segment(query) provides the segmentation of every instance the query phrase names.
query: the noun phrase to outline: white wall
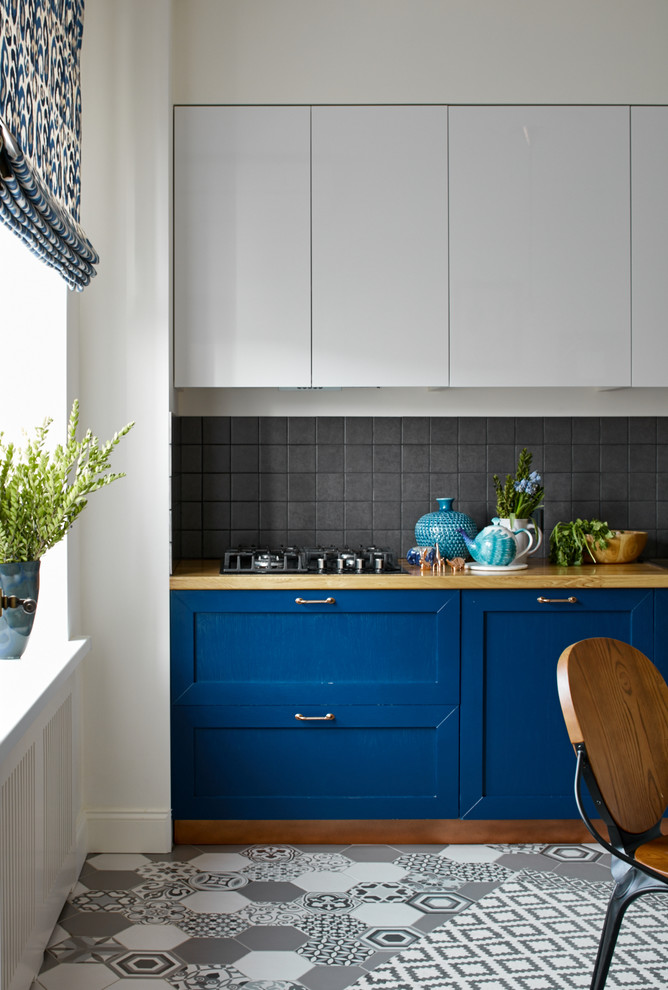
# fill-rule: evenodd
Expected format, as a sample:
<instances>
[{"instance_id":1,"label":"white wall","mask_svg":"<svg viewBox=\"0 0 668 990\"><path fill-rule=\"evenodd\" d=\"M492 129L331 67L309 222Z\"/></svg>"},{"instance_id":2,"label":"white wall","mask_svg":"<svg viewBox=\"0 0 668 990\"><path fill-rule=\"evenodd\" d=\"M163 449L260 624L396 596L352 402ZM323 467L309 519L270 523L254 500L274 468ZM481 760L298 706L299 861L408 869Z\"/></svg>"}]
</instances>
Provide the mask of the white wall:
<instances>
[{"instance_id":1,"label":"white wall","mask_svg":"<svg viewBox=\"0 0 668 990\"><path fill-rule=\"evenodd\" d=\"M113 465L128 475L90 501L78 533L80 607L74 632L93 636L93 650L86 664L84 716L84 800L88 813L90 849L160 851L170 847L168 703L169 647L168 596L169 562L169 366L170 54L171 0L87 0L82 57L82 223L101 256L99 274L80 299L78 374L83 423L105 439L131 419L137 425L116 451Z\"/></svg>"},{"instance_id":2,"label":"white wall","mask_svg":"<svg viewBox=\"0 0 668 990\"><path fill-rule=\"evenodd\" d=\"M668 103L668 62L664 55L668 36L668 4L659 0L561 0L551 3L540 0L336 0L175 0L174 95L175 103L520 103ZM328 393L195 389L178 390L176 407L181 415L397 415L559 415L566 409L574 415L648 415L668 412L668 390L531 390L529 380L526 389L498 390L451 389L440 392L413 389L349 390Z\"/></svg>"}]
</instances>

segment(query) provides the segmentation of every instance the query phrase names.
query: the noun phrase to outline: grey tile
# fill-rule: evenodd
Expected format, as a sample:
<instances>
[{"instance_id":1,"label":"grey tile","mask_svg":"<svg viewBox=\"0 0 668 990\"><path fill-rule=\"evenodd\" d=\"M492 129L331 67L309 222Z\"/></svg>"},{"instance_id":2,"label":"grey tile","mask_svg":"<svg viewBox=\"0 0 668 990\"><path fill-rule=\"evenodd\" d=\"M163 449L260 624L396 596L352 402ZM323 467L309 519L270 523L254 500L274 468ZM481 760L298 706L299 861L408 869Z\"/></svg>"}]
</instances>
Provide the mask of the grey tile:
<instances>
[{"instance_id":1,"label":"grey tile","mask_svg":"<svg viewBox=\"0 0 668 990\"><path fill-rule=\"evenodd\" d=\"M428 472L430 467L430 446L427 444L404 444L402 448L402 456L401 469L405 472Z\"/></svg>"},{"instance_id":2,"label":"grey tile","mask_svg":"<svg viewBox=\"0 0 668 990\"><path fill-rule=\"evenodd\" d=\"M506 476L510 474L514 476L516 468L515 446L511 444L497 444L487 448L487 472L491 475L498 475L502 483L505 483Z\"/></svg>"},{"instance_id":3,"label":"grey tile","mask_svg":"<svg viewBox=\"0 0 668 990\"><path fill-rule=\"evenodd\" d=\"M600 494L602 502L611 501L624 501L628 499L629 493L629 478L626 473L602 473L600 477Z\"/></svg>"},{"instance_id":4,"label":"grey tile","mask_svg":"<svg viewBox=\"0 0 668 990\"><path fill-rule=\"evenodd\" d=\"M288 498L290 502L299 501L307 501L314 500L316 490L314 473L303 474L298 473L288 475Z\"/></svg>"},{"instance_id":5,"label":"grey tile","mask_svg":"<svg viewBox=\"0 0 668 990\"><path fill-rule=\"evenodd\" d=\"M555 443L560 444L570 444L572 440L572 422L570 417L546 417L543 422L544 443L547 445Z\"/></svg>"},{"instance_id":6,"label":"grey tile","mask_svg":"<svg viewBox=\"0 0 668 990\"><path fill-rule=\"evenodd\" d=\"M574 500L580 500L584 499L593 500L598 500L600 497L600 475L598 472L592 473L582 472L573 475L572 484L572 496Z\"/></svg>"},{"instance_id":7,"label":"grey tile","mask_svg":"<svg viewBox=\"0 0 668 990\"><path fill-rule=\"evenodd\" d=\"M331 530L317 528L315 536L315 541L318 546L329 547L340 547L346 544L345 530L341 529Z\"/></svg>"},{"instance_id":8,"label":"grey tile","mask_svg":"<svg viewBox=\"0 0 668 990\"><path fill-rule=\"evenodd\" d=\"M668 417L657 417L657 443L668 443Z\"/></svg>"},{"instance_id":9,"label":"grey tile","mask_svg":"<svg viewBox=\"0 0 668 990\"><path fill-rule=\"evenodd\" d=\"M180 440L182 444L198 444L202 442L202 421L201 417L180 417Z\"/></svg>"},{"instance_id":10,"label":"grey tile","mask_svg":"<svg viewBox=\"0 0 668 990\"><path fill-rule=\"evenodd\" d=\"M230 496L231 486L230 477L229 473L207 473L203 475L202 496L205 501L218 501L229 500Z\"/></svg>"},{"instance_id":11,"label":"grey tile","mask_svg":"<svg viewBox=\"0 0 668 990\"><path fill-rule=\"evenodd\" d=\"M394 530L378 529L374 528L372 539L374 545L391 550L396 553L400 553L401 534L399 529Z\"/></svg>"},{"instance_id":12,"label":"grey tile","mask_svg":"<svg viewBox=\"0 0 668 990\"><path fill-rule=\"evenodd\" d=\"M598 471L600 468L600 453L601 447L597 444L584 444L574 445L572 449L572 468L574 473L579 472L586 472Z\"/></svg>"},{"instance_id":13,"label":"grey tile","mask_svg":"<svg viewBox=\"0 0 668 990\"><path fill-rule=\"evenodd\" d=\"M543 419L539 417L516 417L515 422L515 440L516 444L520 449L525 446L530 449L538 444L543 444L544 440L544 428Z\"/></svg>"},{"instance_id":14,"label":"grey tile","mask_svg":"<svg viewBox=\"0 0 668 990\"><path fill-rule=\"evenodd\" d=\"M179 958L188 963L198 963L211 966L217 964L222 965L236 961L243 955L247 954L248 948L235 939L231 938L207 938L202 937L188 939L180 943L176 949Z\"/></svg>"},{"instance_id":15,"label":"grey tile","mask_svg":"<svg viewBox=\"0 0 668 990\"><path fill-rule=\"evenodd\" d=\"M219 473L229 471L231 465L230 446L227 444L207 444L202 447L202 469L204 473L217 472ZM251 448L256 450L258 448Z\"/></svg>"},{"instance_id":16,"label":"grey tile","mask_svg":"<svg viewBox=\"0 0 668 990\"><path fill-rule=\"evenodd\" d=\"M430 440L430 421L428 417L410 417L403 417L402 424L402 442L405 444L428 444Z\"/></svg>"},{"instance_id":17,"label":"grey tile","mask_svg":"<svg viewBox=\"0 0 668 990\"><path fill-rule=\"evenodd\" d=\"M430 498L432 501L438 498L448 497L457 498L459 493L459 474L451 472L432 472L430 475Z\"/></svg>"},{"instance_id":18,"label":"grey tile","mask_svg":"<svg viewBox=\"0 0 668 990\"><path fill-rule=\"evenodd\" d=\"M342 502L336 502L318 501L316 505L316 525L318 530L342 530L344 523L344 506Z\"/></svg>"},{"instance_id":19,"label":"grey tile","mask_svg":"<svg viewBox=\"0 0 668 990\"><path fill-rule=\"evenodd\" d=\"M224 530L204 530L202 534L202 554L205 559L218 558L222 558L226 550L229 549L231 542L229 529Z\"/></svg>"},{"instance_id":20,"label":"grey tile","mask_svg":"<svg viewBox=\"0 0 668 990\"><path fill-rule=\"evenodd\" d=\"M316 421L316 439L319 444L342 444L344 441L344 417L318 417Z\"/></svg>"},{"instance_id":21,"label":"grey tile","mask_svg":"<svg viewBox=\"0 0 668 990\"><path fill-rule=\"evenodd\" d=\"M221 446L207 448L212 451L229 449L230 453L230 469L234 472L248 472L257 471L259 467L259 448L257 444L236 444L227 449ZM225 470L225 467L217 463L213 470Z\"/></svg>"},{"instance_id":22,"label":"grey tile","mask_svg":"<svg viewBox=\"0 0 668 990\"><path fill-rule=\"evenodd\" d=\"M373 422L373 435L374 443L401 443L402 422L400 417L374 417Z\"/></svg>"},{"instance_id":23,"label":"grey tile","mask_svg":"<svg viewBox=\"0 0 668 990\"><path fill-rule=\"evenodd\" d=\"M314 417L291 417L288 421L288 440L290 444L311 444L315 443L316 435L316 421Z\"/></svg>"},{"instance_id":24,"label":"grey tile","mask_svg":"<svg viewBox=\"0 0 668 990\"><path fill-rule=\"evenodd\" d=\"M575 445L584 444L599 443L600 439L600 421L598 417L573 417L572 422L572 440Z\"/></svg>"},{"instance_id":25,"label":"grey tile","mask_svg":"<svg viewBox=\"0 0 668 990\"><path fill-rule=\"evenodd\" d=\"M315 530L316 524L316 506L315 502L291 502L288 503L288 530Z\"/></svg>"},{"instance_id":26,"label":"grey tile","mask_svg":"<svg viewBox=\"0 0 668 990\"><path fill-rule=\"evenodd\" d=\"M393 473L374 473L373 478L373 501L381 500L385 501L392 500L399 500L401 495L401 479L399 474Z\"/></svg>"},{"instance_id":27,"label":"grey tile","mask_svg":"<svg viewBox=\"0 0 668 990\"><path fill-rule=\"evenodd\" d=\"M344 453L345 449L343 444L318 444L317 448L316 463L318 472L326 472L343 471L344 467Z\"/></svg>"},{"instance_id":28,"label":"grey tile","mask_svg":"<svg viewBox=\"0 0 668 990\"><path fill-rule=\"evenodd\" d=\"M288 502L278 501L280 502L261 502L259 509L259 523L261 531L286 530L288 521Z\"/></svg>"},{"instance_id":29,"label":"grey tile","mask_svg":"<svg viewBox=\"0 0 668 990\"><path fill-rule=\"evenodd\" d=\"M262 546L286 546L293 545L295 541L289 538L287 528L283 529L276 529L266 530L260 529L258 544Z\"/></svg>"},{"instance_id":30,"label":"grey tile","mask_svg":"<svg viewBox=\"0 0 668 990\"><path fill-rule=\"evenodd\" d=\"M259 477L257 473L236 473L231 475L231 499L234 501L252 501L257 502L259 498Z\"/></svg>"},{"instance_id":31,"label":"grey tile","mask_svg":"<svg viewBox=\"0 0 668 990\"><path fill-rule=\"evenodd\" d=\"M368 968L362 969L356 966L346 966L329 965L315 967L299 978L299 985L305 987L309 990L345 990L362 977L368 975Z\"/></svg>"},{"instance_id":32,"label":"grey tile","mask_svg":"<svg viewBox=\"0 0 668 990\"><path fill-rule=\"evenodd\" d=\"M515 431L515 426L514 419L510 417L488 417L486 427L487 431L486 440L489 445L506 444L514 445Z\"/></svg>"},{"instance_id":33,"label":"grey tile","mask_svg":"<svg viewBox=\"0 0 668 990\"><path fill-rule=\"evenodd\" d=\"M428 473L417 473L403 474L401 481L401 495L402 499L428 499L430 492L430 477Z\"/></svg>"},{"instance_id":34,"label":"grey tile","mask_svg":"<svg viewBox=\"0 0 668 990\"><path fill-rule=\"evenodd\" d=\"M373 441L373 419L370 417L349 417L345 419L345 444L371 444Z\"/></svg>"},{"instance_id":35,"label":"grey tile","mask_svg":"<svg viewBox=\"0 0 668 990\"><path fill-rule=\"evenodd\" d=\"M372 527L373 513L373 504L370 502L345 502L345 523L346 529L357 530L370 530Z\"/></svg>"},{"instance_id":36,"label":"grey tile","mask_svg":"<svg viewBox=\"0 0 668 990\"><path fill-rule=\"evenodd\" d=\"M554 472L571 472L572 468L572 453L573 449L570 444L551 444L545 446L544 453L544 469L546 474Z\"/></svg>"},{"instance_id":37,"label":"grey tile","mask_svg":"<svg viewBox=\"0 0 668 990\"><path fill-rule=\"evenodd\" d=\"M456 472L458 469L458 446L455 444L436 444L432 443L430 449L430 470L432 473L437 472Z\"/></svg>"},{"instance_id":38,"label":"grey tile","mask_svg":"<svg viewBox=\"0 0 668 990\"><path fill-rule=\"evenodd\" d=\"M348 545L352 547L361 546L367 546L374 543L374 537L372 529L370 528L353 529L346 528L346 541Z\"/></svg>"},{"instance_id":39,"label":"grey tile","mask_svg":"<svg viewBox=\"0 0 668 990\"><path fill-rule=\"evenodd\" d=\"M223 502L209 502L204 504L203 509L202 527L204 531L219 530L227 530L230 528L231 516L231 504L228 500Z\"/></svg>"},{"instance_id":40,"label":"grey tile","mask_svg":"<svg viewBox=\"0 0 668 990\"><path fill-rule=\"evenodd\" d=\"M261 472L274 473L286 472L288 467L288 457L287 453L288 449L286 445L276 444L261 444L259 447L259 469Z\"/></svg>"},{"instance_id":41,"label":"grey tile","mask_svg":"<svg viewBox=\"0 0 668 990\"><path fill-rule=\"evenodd\" d=\"M600 447L600 469L602 474L606 475L612 473L627 473L629 468L629 447L625 444L609 443Z\"/></svg>"},{"instance_id":42,"label":"grey tile","mask_svg":"<svg viewBox=\"0 0 668 990\"><path fill-rule=\"evenodd\" d=\"M259 421L257 417L232 417L230 421L230 442L233 444L257 444L259 440Z\"/></svg>"},{"instance_id":43,"label":"grey tile","mask_svg":"<svg viewBox=\"0 0 668 990\"><path fill-rule=\"evenodd\" d=\"M91 890L129 890L136 886L142 882L138 874L135 872L127 870L100 870L94 869L87 874L85 885Z\"/></svg>"},{"instance_id":44,"label":"grey tile","mask_svg":"<svg viewBox=\"0 0 668 990\"><path fill-rule=\"evenodd\" d=\"M546 499L553 501L570 501L572 497L572 485L573 475L569 472L554 472L546 473L544 481L546 494Z\"/></svg>"},{"instance_id":45,"label":"grey tile","mask_svg":"<svg viewBox=\"0 0 668 990\"><path fill-rule=\"evenodd\" d=\"M190 446L182 446L181 451L181 463L180 467L182 473L193 472L201 472L202 468L202 447L199 445L192 445Z\"/></svg>"},{"instance_id":46,"label":"grey tile","mask_svg":"<svg viewBox=\"0 0 668 990\"><path fill-rule=\"evenodd\" d=\"M333 501L334 500L343 500L344 494L344 476L342 472L330 473L319 473L316 476L316 496L317 500Z\"/></svg>"},{"instance_id":47,"label":"grey tile","mask_svg":"<svg viewBox=\"0 0 668 990\"><path fill-rule=\"evenodd\" d=\"M481 445L468 444L464 444L459 446L458 459L458 470L461 472L487 472L487 452L485 447Z\"/></svg>"},{"instance_id":48,"label":"grey tile","mask_svg":"<svg viewBox=\"0 0 668 990\"><path fill-rule=\"evenodd\" d=\"M181 522L183 530L196 530L201 528L202 518L202 502L181 502Z\"/></svg>"},{"instance_id":49,"label":"grey tile","mask_svg":"<svg viewBox=\"0 0 668 990\"><path fill-rule=\"evenodd\" d=\"M650 443L655 443L657 436L657 421L656 417L637 417L629 418L629 439L632 444L637 443L645 444Z\"/></svg>"},{"instance_id":50,"label":"grey tile","mask_svg":"<svg viewBox=\"0 0 668 990\"><path fill-rule=\"evenodd\" d=\"M260 417L259 422L259 440L261 444L286 444L288 436L288 422L286 417Z\"/></svg>"},{"instance_id":51,"label":"grey tile","mask_svg":"<svg viewBox=\"0 0 668 990\"><path fill-rule=\"evenodd\" d=\"M316 448L314 444L289 444L288 449L288 469L290 473L295 472L307 472L316 470Z\"/></svg>"},{"instance_id":52,"label":"grey tile","mask_svg":"<svg viewBox=\"0 0 668 990\"><path fill-rule=\"evenodd\" d=\"M204 443L217 444L230 442L230 417L204 417L202 424L202 439Z\"/></svg>"},{"instance_id":53,"label":"grey tile","mask_svg":"<svg viewBox=\"0 0 668 990\"><path fill-rule=\"evenodd\" d=\"M345 475L345 496L346 502L371 500L373 496L373 474L369 471L364 473L354 473Z\"/></svg>"},{"instance_id":54,"label":"grey tile","mask_svg":"<svg viewBox=\"0 0 668 990\"><path fill-rule=\"evenodd\" d=\"M355 862L393 862L403 854L398 849L393 846L382 844L375 845L371 844L366 845L350 845L344 849L344 854L349 858Z\"/></svg>"},{"instance_id":55,"label":"grey tile","mask_svg":"<svg viewBox=\"0 0 668 990\"><path fill-rule=\"evenodd\" d=\"M631 501L642 501L656 498L656 474L648 472L632 472L629 477L629 496Z\"/></svg>"},{"instance_id":56,"label":"grey tile","mask_svg":"<svg viewBox=\"0 0 668 990\"><path fill-rule=\"evenodd\" d=\"M608 523L611 528L616 529L624 529L629 527L629 505L627 501L604 500L602 499L600 504L599 517Z\"/></svg>"},{"instance_id":57,"label":"grey tile","mask_svg":"<svg viewBox=\"0 0 668 990\"><path fill-rule=\"evenodd\" d=\"M262 473L259 475L260 491L260 498L262 501L269 500L287 500L288 496L288 474L266 474Z\"/></svg>"},{"instance_id":58,"label":"grey tile","mask_svg":"<svg viewBox=\"0 0 668 990\"><path fill-rule=\"evenodd\" d=\"M346 473L359 472L369 472L372 470L373 458L373 446L364 444L358 444L356 445L346 445L345 452L345 469Z\"/></svg>"},{"instance_id":59,"label":"grey tile","mask_svg":"<svg viewBox=\"0 0 668 990\"><path fill-rule=\"evenodd\" d=\"M487 440L487 422L486 418L480 417L467 417L459 419L459 432L458 441L460 445L465 444L485 444Z\"/></svg>"},{"instance_id":60,"label":"grey tile","mask_svg":"<svg viewBox=\"0 0 668 990\"><path fill-rule=\"evenodd\" d=\"M455 417L432 417L430 421L430 439L432 444L458 444L459 427L458 419Z\"/></svg>"},{"instance_id":61,"label":"grey tile","mask_svg":"<svg viewBox=\"0 0 668 990\"><path fill-rule=\"evenodd\" d=\"M401 469L401 446L398 444L375 444L373 448L373 468L374 472L399 472Z\"/></svg>"},{"instance_id":62,"label":"grey tile","mask_svg":"<svg viewBox=\"0 0 668 990\"><path fill-rule=\"evenodd\" d=\"M460 501L470 500L486 502L486 491L487 475L480 473L472 473L463 473L460 475L459 496Z\"/></svg>"},{"instance_id":63,"label":"grey tile","mask_svg":"<svg viewBox=\"0 0 668 990\"><path fill-rule=\"evenodd\" d=\"M600 440L602 444L626 444L628 441L628 417L601 417L600 422Z\"/></svg>"},{"instance_id":64,"label":"grey tile","mask_svg":"<svg viewBox=\"0 0 668 990\"><path fill-rule=\"evenodd\" d=\"M202 475L198 473L196 474L185 474L179 477L179 499L186 501L196 501L202 499Z\"/></svg>"},{"instance_id":65,"label":"grey tile","mask_svg":"<svg viewBox=\"0 0 668 990\"><path fill-rule=\"evenodd\" d=\"M231 502L230 528L240 530L246 529L255 530L258 528L259 515L259 507L257 502L245 502Z\"/></svg>"},{"instance_id":66,"label":"grey tile","mask_svg":"<svg viewBox=\"0 0 668 990\"><path fill-rule=\"evenodd\" d=\"M401 523L401 503L389 501L387 502L374 502L373 507L373 528L375 532L377 529L388 530L396 530L400 529Z\"/></svg>"},{"instance_id":67,"label":"grey tile","mask_svg":"<svg viewBox=\"0 0 668 990\"><path fill-rule=\"evenodd\" d=\"M309 936L291 925L272 925L267 924L251 926L237 936L239 942L250 950L255 951L294 951L308 941Z\"/></svg>"},{"instance_id":68,"label":"grey tile","mask_svg":"<svg viewBox=\"0 0 668 990\"><path fill-rule=\"evenodd\" d=\"M183 559L198 559L202 558L202 537L201 526L198 526L196 531L189 531L182 529L180 536L180 554Z\"/></svg>"},{"instance_id":69,"label":"grey tile","mask_svg":"<svg viewBox=\"0 0 668 990\"><path fill-rule=\"evenodd\" d=\"M259 545L260 541L259 536L259 529L255 527L253 528L245 528L231 529L230 534L230 544L235 547L254 545Z\"/></svg>"},{"instance_id":70,"label":"grey tile","mask_svg":"<svg viewBox=\"0 0 668 990\"><path fill-rule=\"evenodd\" d=\"M657 444L656 452L657 450L657 459L656 463L657 467L657 472L668 473L668 444Z\"/></svg>"},{"instance_id":71,"label":"grey tile","mask_svg":"<svg viewBox=\"0 0 668 990\"><path fill-rule=\"evenodd\" d=\"M657 468L657 447L653 444L640 444L636 443L629 446L629 468L631 472L655 472Z\"/></svg>"},{"instance_id":72,"label":"grey tile","mask_svg":"<svg viewBox=\"0 0 668 990\"><path fill-rule=\"evenodd\" d=\"M244 887L244 897L253 902L269 901L275 903L287 903L295 900L303 895L303 890L291 883L280 881L252 881Z\"/></svg>"}]
</instances>

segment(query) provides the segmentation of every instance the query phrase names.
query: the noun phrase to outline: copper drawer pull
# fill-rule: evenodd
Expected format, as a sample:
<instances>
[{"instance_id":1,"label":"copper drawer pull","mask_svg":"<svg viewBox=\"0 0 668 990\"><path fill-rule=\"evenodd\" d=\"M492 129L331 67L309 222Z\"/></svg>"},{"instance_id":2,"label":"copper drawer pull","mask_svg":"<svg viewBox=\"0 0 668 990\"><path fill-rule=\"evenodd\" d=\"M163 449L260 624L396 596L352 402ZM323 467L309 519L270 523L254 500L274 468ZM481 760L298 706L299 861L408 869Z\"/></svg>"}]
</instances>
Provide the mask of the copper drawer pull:
<instances>
[{"instance_id":1,"label":"copper drawer pull","mask_svg":"<svg viewBox=\"0 0 668 990\"><path fill-rule=\"evenodd\" d=\"M336 604L336 599L332 597L329 597L323 600L307 600L299 597L295 599L295 603L304 605L317 604Z\"/></svg>"},{"instance_id":2,"label":"copper drawer pull","mask_svg":"<svg viewBox=\"0 0 668 990\"><path fill-rule=\"evenodd\" d=\"M540 603L566 603L573 604L578 602L577 597L573 596L563 599L553 599L540 596L536 599Z\"/></svg>"},{"instance_id":3,"label":"copper drawer pull","mask_svg":"<svg viewBox=\"0 0 668 990\"><path fill-rule=\"evenodd\" d=\"M329 713L323 716L305 716L302 714L295 714L295 719L302 721L317 721L326 720L330 721L335 719L335 714Z\"/></svg>"}]
</instances>

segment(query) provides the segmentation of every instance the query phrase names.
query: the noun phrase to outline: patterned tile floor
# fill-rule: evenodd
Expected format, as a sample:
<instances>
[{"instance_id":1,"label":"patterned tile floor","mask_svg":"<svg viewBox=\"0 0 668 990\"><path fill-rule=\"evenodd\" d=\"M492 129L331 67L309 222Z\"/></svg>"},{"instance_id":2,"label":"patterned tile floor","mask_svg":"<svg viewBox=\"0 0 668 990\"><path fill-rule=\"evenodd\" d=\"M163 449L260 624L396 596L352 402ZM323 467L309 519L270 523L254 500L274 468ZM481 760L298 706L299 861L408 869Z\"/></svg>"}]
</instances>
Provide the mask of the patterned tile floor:
<instances>
[{"instance_id":1,"label":"patterned tile floor","mask_svg":"<svg viewBox=\"0 0 668 990\"><path fill-rule=\"evenodd\" d=\"M609 857L594 845L313 846L252 845L248 846L177 846L170 855L91 854L53 932L34 990L227 990L344 990L524 870L574 877L594 883L610 880Z\"/></svg>"}]
</instances>

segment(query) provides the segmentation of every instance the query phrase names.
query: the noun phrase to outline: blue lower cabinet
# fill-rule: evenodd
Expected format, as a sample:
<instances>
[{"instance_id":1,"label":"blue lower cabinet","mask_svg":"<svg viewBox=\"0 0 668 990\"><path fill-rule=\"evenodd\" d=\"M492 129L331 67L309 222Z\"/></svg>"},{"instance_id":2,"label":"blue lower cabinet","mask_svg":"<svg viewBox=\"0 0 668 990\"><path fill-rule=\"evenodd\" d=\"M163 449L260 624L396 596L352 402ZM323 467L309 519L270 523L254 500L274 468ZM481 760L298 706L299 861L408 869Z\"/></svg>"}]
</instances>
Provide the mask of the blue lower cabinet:
<instances>
[{"instance_id":1,"label":"blue lower cabinet","mask_svg":"<svg viewBox=\"0 0 668 990\"><path fill-rule=\"evenodd\" d=\"M458 707L426 706L337 707L332 720L321 720L327 712L309 705L298 713L314 721L296 721L294 707L240 709L219 707L184 706L173 709L173 802L175 819L307 819L456 818L458 813L459 756L458 749Z\"/></svg>"},{"instance_id":2,"label":"blue lower cabinet","mask_svg":"<svg viewBox=\"0 0 668 990\"><path fill-rule=\"evenodd\" d=\"M173 808L175 819L321 819L457 817L459 796L459 733L460 609L459 592L421 590L409 591L290 592L286 591L171 592Z\"/></svg>"},{"instance_id":3,"label":"blue lower cabinet","mask_svg":"<svg viewBox=\"0 0 668 990\"><path fill-rule=\"evenodd\" d=\"M653 659L654 649L654 591L634 589L581 589L557 591L550 589L542 591L517 590L462 592L461 771L460 817L475 819L557 819L578 817L573 795L575 757L566 732L557 694L556 669L560 653L570 644L589 637L606 636L629 642Z\"/></svg>"}]
</instances>

